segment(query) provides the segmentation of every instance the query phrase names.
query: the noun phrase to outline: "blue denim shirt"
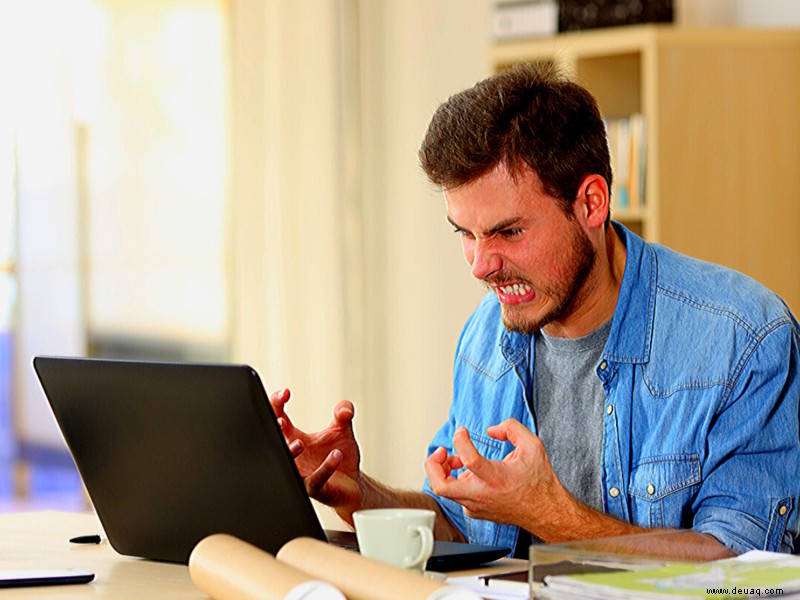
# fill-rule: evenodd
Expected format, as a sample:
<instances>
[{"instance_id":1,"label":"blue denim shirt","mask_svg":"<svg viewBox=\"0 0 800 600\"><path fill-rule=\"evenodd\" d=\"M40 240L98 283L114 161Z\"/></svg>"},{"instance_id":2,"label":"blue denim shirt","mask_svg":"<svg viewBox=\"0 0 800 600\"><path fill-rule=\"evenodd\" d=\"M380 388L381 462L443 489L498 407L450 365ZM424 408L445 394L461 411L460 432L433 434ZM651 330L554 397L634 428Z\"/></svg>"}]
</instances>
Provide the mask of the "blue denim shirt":
<instances>
[{"instance_id":1,"label":"blue denim shirt","mask_svg":"<svg viewBox=\"0 0 800 600\"><path fill-rule=\"evenodd\" d=\"M729 269L690 258L661 246L650 244L614 222L628 254L610 335L595 371L607 396L602 427L601 481L604 512L642 527L689 528L712 535L736 552L757 549L791 552L800 524L796 511L800 496L800 327L783 301L756 281ZM504 329L496 296L489 292L466 324L458 342L454 368L454 394L449 417L430 444L429 453L442 445L452 454L452 436L457 427L464 425L481 453L490 460L501 460L513 447L488 437L485 428L512 417L536 432L535 418L529 407L534 356L531 337ZM471 542L516 546L518 527L467 518L459 504L435 495L426 479L423 490L435 498L449 518Z\"/></svg>"}]
</instances>

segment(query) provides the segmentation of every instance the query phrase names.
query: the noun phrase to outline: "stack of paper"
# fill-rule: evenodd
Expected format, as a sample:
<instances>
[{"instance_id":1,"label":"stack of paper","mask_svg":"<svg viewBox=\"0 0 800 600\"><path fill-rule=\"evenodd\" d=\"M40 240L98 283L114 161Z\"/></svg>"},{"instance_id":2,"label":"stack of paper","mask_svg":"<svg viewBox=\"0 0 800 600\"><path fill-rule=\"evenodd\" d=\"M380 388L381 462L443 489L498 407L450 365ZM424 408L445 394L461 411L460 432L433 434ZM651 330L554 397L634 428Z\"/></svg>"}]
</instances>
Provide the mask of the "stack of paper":
<instances>
[{"instance_id":1,"label":"stack of paper","mask_svg":"<svg viewBox=\"0 0 800 600\"><path fill-rule=\"evenodd\" d=\"M706 598L713 599L729 598L800 597L800 557L755 551L735 558L701 564L673 563L657 568L627 572L549 577L545 579L545 587L537 591L536 598L649 600Z\"/></svg>"}]
</instances>

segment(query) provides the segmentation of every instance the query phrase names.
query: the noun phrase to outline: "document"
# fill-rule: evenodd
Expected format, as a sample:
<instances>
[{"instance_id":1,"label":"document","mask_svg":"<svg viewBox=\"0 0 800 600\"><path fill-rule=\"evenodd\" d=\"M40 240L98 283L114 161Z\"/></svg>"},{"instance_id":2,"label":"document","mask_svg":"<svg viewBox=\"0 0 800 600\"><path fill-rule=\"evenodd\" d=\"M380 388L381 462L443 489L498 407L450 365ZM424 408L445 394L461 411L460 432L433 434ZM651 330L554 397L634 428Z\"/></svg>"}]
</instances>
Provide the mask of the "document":
<instances>
[{"instance_id":1,"label":"document","mask_svg":"<svg viewBox=\"0 0 800 600\"><path fill-rule=\"evenodd\" d=\"M800 593L800 557L774 553L756 552L742 555L738 557L700 564L684 563L671 563L662 567L628 572L545 577L545 587L537 591L537 598L566 598L583 599L594 598L652 600L666 599L787 597Z\"/></svg>"},{"instance_id":2,"label":"document","mask_svg":"<svg viewBox=\"0 0 800 600\"><path fill-rule=\"evenodd\" d=\"M530 598L530 587L527 582L507 581L486 581L485 578L473 576L463 576L448 579L448 583L470 589L480 597L485 600L526 600Z\"/></svg>"}]
</instances>

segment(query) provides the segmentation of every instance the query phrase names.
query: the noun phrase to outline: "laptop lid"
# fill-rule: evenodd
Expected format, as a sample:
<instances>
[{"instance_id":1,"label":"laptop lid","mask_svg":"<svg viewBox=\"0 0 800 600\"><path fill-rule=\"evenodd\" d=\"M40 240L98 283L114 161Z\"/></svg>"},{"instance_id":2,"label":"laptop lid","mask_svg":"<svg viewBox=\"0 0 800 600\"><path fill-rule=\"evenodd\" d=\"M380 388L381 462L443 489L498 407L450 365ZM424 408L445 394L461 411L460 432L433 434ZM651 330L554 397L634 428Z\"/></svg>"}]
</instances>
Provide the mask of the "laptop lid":
<instances>
[{"instance_id":1,"label":"laptop lid","mask_svg":"<svg viewBox=\"0 0 800 600\"><path fill-rule=\"evenodd\" d=\"M112 547L121 554L186 563L195 544L208 535L225 531L274 554L287 541L299 536L326 539L279 428L258 375L249 366L154 363L45 357L36 357L33 364L60 428Z\"/></svg>"},{"instance_id":2,"label":"laptop lid","mask_svg":"<svg viewBox=\"0 0 800 600\"><path fill-rule=\"evenodd\" d=\"M258 374L247 365L167 363L39 356L32 363L111 545L119 554L186 563L195 544L212 533L228 533L275 554L285 542L303 535L325 541L326 537L281 432ZM437 570L468 569L508 554L509 548L437 542L427 568Z\"/></svg>"}]
</instances>

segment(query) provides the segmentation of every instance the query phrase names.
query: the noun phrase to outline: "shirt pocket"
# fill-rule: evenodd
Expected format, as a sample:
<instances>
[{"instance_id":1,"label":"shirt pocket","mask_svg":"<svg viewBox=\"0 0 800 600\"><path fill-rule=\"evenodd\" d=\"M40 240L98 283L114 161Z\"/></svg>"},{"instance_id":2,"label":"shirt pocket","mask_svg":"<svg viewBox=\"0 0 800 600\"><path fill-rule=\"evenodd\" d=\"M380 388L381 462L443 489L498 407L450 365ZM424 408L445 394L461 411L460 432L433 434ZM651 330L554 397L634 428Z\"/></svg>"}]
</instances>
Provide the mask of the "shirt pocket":
<instances>
[{"instance_id":1,"label":"shirt pocket","mask_svg":"<svg viewBox=\"0 0 800 600\"><path fill-rule=\"evenodd\" d=\"M499 351L487 356L474 356L462 351L458 356L458 360L472 371L482 376L492 382L497 382L507 373L512 370L513 364L503 358L502 354Z\"/></svg>"},{"instance_id":2,"label":"shirt pocket","mask_svg":"<svg viewBox=\"0 0 800 600\"><path fill-rule=\"evenodd\" d=\"M691 527L692 521L691 503L702 481L699 456L695 454L673 454L639 460L631 471L628 493L630 498L632 522L639 526L653 528L671 527L682 528Z\"/></svg>"}]
</instances>

